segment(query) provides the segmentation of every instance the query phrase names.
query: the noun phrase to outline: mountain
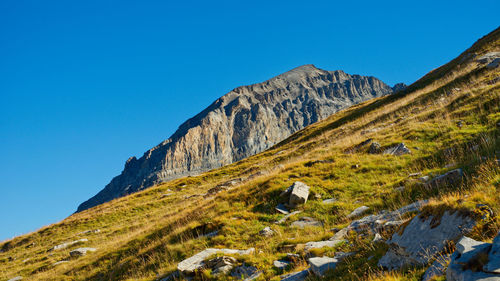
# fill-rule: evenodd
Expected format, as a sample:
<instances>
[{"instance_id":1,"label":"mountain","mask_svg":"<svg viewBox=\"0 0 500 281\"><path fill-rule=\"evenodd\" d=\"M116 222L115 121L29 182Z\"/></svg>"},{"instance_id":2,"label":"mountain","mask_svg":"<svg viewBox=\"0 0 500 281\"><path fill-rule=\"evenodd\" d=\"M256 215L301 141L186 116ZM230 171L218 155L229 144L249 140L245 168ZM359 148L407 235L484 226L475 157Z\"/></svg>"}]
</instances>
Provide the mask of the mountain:
<instances>
[{"instance_id":1,"label":"mountain","mask_svg":"<svg viewBox=\"0 0 500 281\"><path fill-rule=\"evenodd\" d=\"M0 280L137 280L146 281L189 280L237 280L254 273L252 280L372 280L499 280L500 237L500 27L448 63L435 69L397 93L372 99L339 111L298 131L265 151L228 165L193 176L174 179L74 214L57 223L0 243Z\"/></svg>"},{"instance_id":2,"label":"mountain","mask_svg":"<svg viewBox=\"0 0 500 281\"><path fill-rule=\"evenodd\" d=\"M393 89L381 81L373 77L346 74L342 71L327 71L319 69L312 65L303 65L262 83L236 88L218 99L207 108L181 125L171 137L148 151L140 158L132 157L128 159L121 174L113 179L102 191L79 206L78 212L111 200L172 179L197 174L235 162L265 150L299 130L354 104L392 93ZM402 90L405 85L397 84L395 90Z\"/></svg>"}]
</instances>

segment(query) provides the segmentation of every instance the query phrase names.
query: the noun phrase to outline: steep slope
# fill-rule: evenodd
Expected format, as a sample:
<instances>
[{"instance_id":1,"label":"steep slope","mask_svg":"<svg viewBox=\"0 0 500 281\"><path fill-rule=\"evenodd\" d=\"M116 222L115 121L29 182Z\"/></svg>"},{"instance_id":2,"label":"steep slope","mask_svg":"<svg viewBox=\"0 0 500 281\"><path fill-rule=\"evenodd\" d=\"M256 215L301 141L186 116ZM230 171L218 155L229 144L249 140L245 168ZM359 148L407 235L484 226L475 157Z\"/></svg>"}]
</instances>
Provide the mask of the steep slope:
<instances>
[{"instance_id":1,"label":"steep slope","mask_svg":"<svg viewBox=\"0 0 500 281\"><path fill-rule=\"evenodd\" d=\"M366 100L391 93L392 89L377 78L346 74L341 71L327 71L319 69L312 65L305 65L287 72L262 83L237 88L226 94L196 116L183 123L170 138L148 151L139 159L132 157L127 160L123 172L112 180L102 191L78 207L80 211L168 180L189 175L193 175L237 161L265 150L293 133L342 109Z\"/></svg>"},{"instance_id":2,"label":"steep slope","mask_svg":"<svg viewBox=\"0 0 500 281\"><path fill-rule=\"evenodd\" d=\"M282 274L300 272L308 266L308 257L334 257L343 252L348 253L323 280L420 280L432 262L391 271L377 267L383 256L396 250L406 253L404 248L390 246L383 242L424 225L425 231L416 232L407 242L431 235L434 243L439 231L462 218L477 217L478 222L467 236L475 240L491 242L500 229L500 112L500 28L477 42L453 61L431 72L398 94L381 97L351 107L303 129L266 151L229 165L195 176L175 179L75 214L56 224L45 227L35 232L0 243L0 281L20 276L27 280L172 280L181 261L209 248L255 249L255 253L245 256L235 256L239 261L258 269L263 274L255 280L279 280ZM358 219L376 223L382 217L392 216L392 212L420 200L428 200L428 205L419 213L414 208L401 217L400 226L381 232L382 239L371 233L349 232L342 238L345 242L328 247L306 251L306 243L329 240L352 225L363 226ZM285 218L274 208L281 202L280 194L298 180L311 187L307 202L294 210L302 212ZM379 143L381 152L403 142L412 153L397 156L369 151L369 140ZM437 188L427 180L443 174L452 174L461 168L463 177L459 182L447 182ZM231 276L217 275L207 268L192 280L237 280ZM91 247L97 250L78 257L69 253L80 247ZM287 259L293 257L293 262L281 269L275 267L274 261ZM349 214L363 205L369 209L357 217ZM479 263L469 264L479 274L484 273ZM425 253L434 251L433 247L421 249L423 245L412 244ZM260 233L267 226L274 234L267 236ZM426 244L446 246L453 252L453 243ZM316 221L314 225L301 228L296 225L310 223ZM454 263L454 274L462 267ZM307 280L322 280L314 277Z\"/></svg>"}]
</instances>

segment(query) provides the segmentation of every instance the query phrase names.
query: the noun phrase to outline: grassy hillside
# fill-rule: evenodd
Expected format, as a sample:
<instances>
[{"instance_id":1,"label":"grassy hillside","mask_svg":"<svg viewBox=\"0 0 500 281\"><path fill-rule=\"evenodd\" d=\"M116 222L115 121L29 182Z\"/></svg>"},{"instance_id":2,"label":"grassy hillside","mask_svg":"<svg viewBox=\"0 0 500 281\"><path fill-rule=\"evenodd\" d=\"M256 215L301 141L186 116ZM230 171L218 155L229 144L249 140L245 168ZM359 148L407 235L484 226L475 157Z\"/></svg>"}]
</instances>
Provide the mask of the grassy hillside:
<instances>
[{"instance_id":1,"label":"grassy hillside","mask_svg":"<svg viewBox=\"0 0 500 281\"><path fill-rule=\"evenodd\" d=\"M332 228L342 228L351 221L346 216L357 207L364 205L371 207L368 214L384 210L392 210L420 199L430 199L431 203L424 212L437 214L445 209L456 209L473 213L481 212L475 204L488 204L495 214L500 214L500 167L496 159L500 159L500 67L488 69L476 59L487 52L500 51L500 28L483 38L451 62L431 72L398 94L369 101L340 112L297 133L269 150L234 164L196 176L174 180L73 215L58 223L0 244L0 281L21 275L27 280L155 280L175 271L178 262L206 248L217 247L245 249L254 247L257 253L242 258L264 272L260 279L279 280L280 273L274 268L272 262L290 251L303 254L303 243L328 239L333 235ZM371 244L372 237L351 236L347 244L312 252L317 255L330 255L337 251L356 251L354 255L332 273L335 280L418 280L425 269L417 268L387 273L375 265L387 246ZM310 186L312 192L301 213L280 224L273 223L284 216L274 210L281 192L298 179ZM457 167L464 169L465 177L461 184L437 189L427 189L408 175L419 172L423 175L437 175ZM366 153L366 149L351 153L345 151L370 138L386 148L403 141L413 153L401 156ZM494 236L500 227L500 220L495 216L486 222L479 224L472 234L473 238L486 241ZM292 228L289 224L301 216L312 217L324 223L324 227ZM84 246L98 249L82 257L69 259L69 250ZM53 246L87 237L87 241L61 250L49 251ZM277 234L268 238L258 235L259 230L269 225ZM203 194L220 185L229 186L213 196ZM306 267L304 260L286 272L293 272ZM333 204L323 204L322 199L337 198ZM216 230L217 234L211 237L199 236ZM215 278L207 271L202 277L209 280ZM101 231L81 234L84 230L97 230ZM233 180L239 181L233 185L227 184ZM53 264L68 259L66 263Z\"/></svg>"}]
</instances>

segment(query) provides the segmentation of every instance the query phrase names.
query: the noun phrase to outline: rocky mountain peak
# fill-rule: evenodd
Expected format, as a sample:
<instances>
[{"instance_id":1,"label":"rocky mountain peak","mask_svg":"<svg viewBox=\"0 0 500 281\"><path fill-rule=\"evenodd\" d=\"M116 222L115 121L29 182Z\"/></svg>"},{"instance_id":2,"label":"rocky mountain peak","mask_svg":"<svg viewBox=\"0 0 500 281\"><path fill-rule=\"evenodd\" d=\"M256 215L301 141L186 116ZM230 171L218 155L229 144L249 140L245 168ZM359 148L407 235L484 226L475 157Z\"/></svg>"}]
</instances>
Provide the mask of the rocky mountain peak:
<instances>
[{"instance_id":1,"label":"rocky mountain peak","mask_svg":"<svg viewBox=\"0 0 500 281\"><path fill-rule=\"evenodd\" d=\"M122 173L116 177L99 193L79 206L78 211L84 210L91 207L165 181L189 175L193 175L229 164L265 150L299 130L311 124L323 119L340 110L366 100L392 93L394 89L374 77L347 74L342 71L328 71L317 68L311 64L298 67L261 83L236 88L218 99L203 111L183 123L171 137L153 148L137 159L133 157L128 160Z\"/></svg>"}]
</instances>

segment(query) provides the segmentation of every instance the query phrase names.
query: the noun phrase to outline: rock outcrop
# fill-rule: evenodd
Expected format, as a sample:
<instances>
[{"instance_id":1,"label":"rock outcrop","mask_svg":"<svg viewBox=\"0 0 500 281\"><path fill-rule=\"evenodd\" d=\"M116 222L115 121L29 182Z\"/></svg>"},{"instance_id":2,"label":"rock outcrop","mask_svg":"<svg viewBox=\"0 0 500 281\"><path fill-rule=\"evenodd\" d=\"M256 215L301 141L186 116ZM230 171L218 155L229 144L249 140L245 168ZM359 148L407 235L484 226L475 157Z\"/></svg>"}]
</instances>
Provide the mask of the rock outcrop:
<instances>
[{"instance_id":1,"label":"rock outcrop","mask_svg":"<svg viewBox=\"0 0 500 281\"><path fill-rule=\"evenodd\" d=\"M486 280L500 280L500 255L499 251L500 241L500 232L491 244L483 242L480 242L467 237L461 238L457 243L455 252L451 255L451 261L446 272L446 278L450 281Z\"/></svg>"},{"instance_id":2,"label":"rock outcrop","mask_svg":"<svg viewBox=\"0 0 500 281\"><path fill-rule=\"evenodd\" d=\"M229 164L265 150L299 130L353 104L392 93L394 89L374 77L347 74L342 71L327 71L319 69L312 65L304 65L261 83L237 88L218 99L204 110L181 125L172 136L147 152L141 158L131 157L126 161L124 170L96 195L80 205L78 212L111 200L146 188L161 182L189 175L193 175Z\"/></svg>"},{"instance_id":3,"label":"rock outcrop","mask_svg":"<svg viewBox=\"0 0 500 281\"><path fill-rule=\"evenodd\" d=\"M476 223L474 219L460 214L458 212L452 213L446 211L439 220L432 216L423 219L419 216L414 217L406 227L393 235L387 243L390 247L388 251L379 261L378 265L390 269L398 269L405 266L414 266L425 265L435 258L440 253L441 253L450 242L455 242L474 227Z\"/></svg>"},{"instance_id":4,"label":"rock outcrop","mask_svg":"<svg viewBox=\"0 0 500 281\"><path fill-rule=\"evenodd\" d=\"M209 248L198 253L193 256L182 261L178 264L177 268L180 273L184 275L189 275L194 273L198 270L202 268L206 265L205 260L211 256L218 253L226 254L247 255L251 254L256 250L252 248L245 250L225 249L221 249Z\"/></svg>"}]
</instances>

